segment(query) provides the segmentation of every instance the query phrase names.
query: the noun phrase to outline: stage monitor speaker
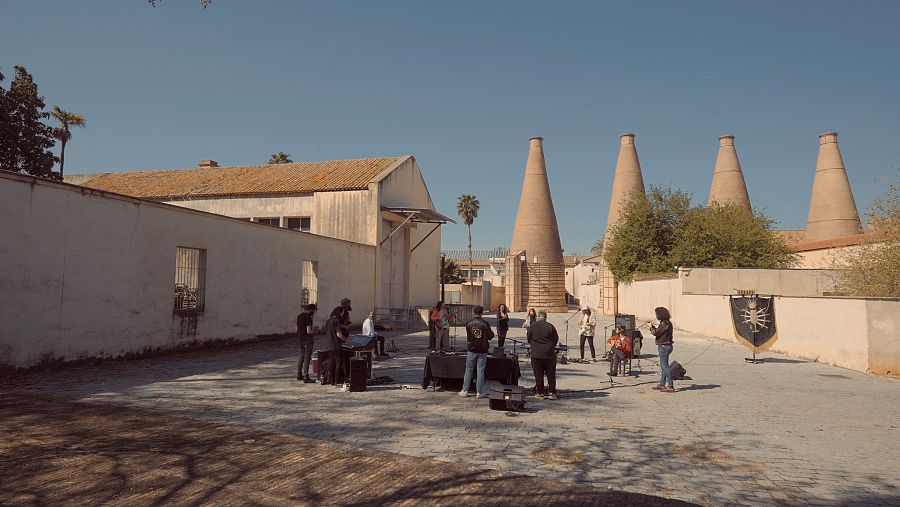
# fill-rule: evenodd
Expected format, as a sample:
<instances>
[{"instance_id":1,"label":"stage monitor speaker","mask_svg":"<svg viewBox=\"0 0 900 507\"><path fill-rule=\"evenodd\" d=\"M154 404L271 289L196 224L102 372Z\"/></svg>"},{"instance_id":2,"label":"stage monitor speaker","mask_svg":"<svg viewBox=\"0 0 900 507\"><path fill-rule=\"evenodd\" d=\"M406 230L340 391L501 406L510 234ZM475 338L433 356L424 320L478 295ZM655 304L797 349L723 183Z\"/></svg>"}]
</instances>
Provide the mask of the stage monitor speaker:
<instances>
[{"instance_id":1,"label":"stage monitor speaker","mask_svg":"<svg viewBox=\"0 0 900 507\"><path fill-rule=\"evenodd\" d=\"M366 391L367 377L367 361L364 359L350 359L349 388L350 392L361 392Z\"/></svg>"},{"instance_id":2,"label":"stage monitor speaker","mask_svg":"<svg viewBox=\"0 0 900 507\"><path fill-rule=\"evenodd\" d=\"M524 387L516 385L492 385L489 397L489 405L491 410L514 411L520 411L524 410L526 396Z\"/></svg>"},{"instance_id":3,"label":"stage monitor speaker","mask_svg":"<svg viewBox=\"0 0 900 507\"><path fill-rule=\"evenodd\" d=\"M628 314L615 314L614 322L616 327L623 327L625 330L630 331L635 329L635 316Z\"/></svg>"}]
</instances>

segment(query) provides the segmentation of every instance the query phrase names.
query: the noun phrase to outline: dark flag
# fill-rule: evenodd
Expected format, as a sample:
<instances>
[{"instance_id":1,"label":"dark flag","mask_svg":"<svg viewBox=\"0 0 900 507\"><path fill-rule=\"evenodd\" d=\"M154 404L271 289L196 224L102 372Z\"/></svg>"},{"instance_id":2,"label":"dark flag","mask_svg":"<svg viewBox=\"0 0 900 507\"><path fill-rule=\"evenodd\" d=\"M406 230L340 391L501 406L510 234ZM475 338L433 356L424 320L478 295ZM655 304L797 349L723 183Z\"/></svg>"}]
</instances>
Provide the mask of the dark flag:
<instances>
[{"instance_id":1,"label":"dark flag","mask_svg":"<svg viewBox=\"0 0 900 507\"><path fill-rule=\"evenodd\" d=\"M777 340L777 332L774 307L774 297L762 297L755 295L748 296L730 297L731 312L735 335L737 340L753 352L758 353L769 349Z\"/></svg>"}]
</instances>

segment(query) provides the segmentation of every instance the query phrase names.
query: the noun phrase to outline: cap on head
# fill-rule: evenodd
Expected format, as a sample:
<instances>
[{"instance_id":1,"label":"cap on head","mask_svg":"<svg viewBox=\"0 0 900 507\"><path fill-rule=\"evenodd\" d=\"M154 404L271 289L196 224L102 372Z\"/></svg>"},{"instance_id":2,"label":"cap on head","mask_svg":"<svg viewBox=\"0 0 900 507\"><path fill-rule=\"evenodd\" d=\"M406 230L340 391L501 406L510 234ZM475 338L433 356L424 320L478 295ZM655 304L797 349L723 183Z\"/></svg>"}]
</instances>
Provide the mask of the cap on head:
<instances>
[{"instance_id":1,"label":"cap on head","mask_svg":"<svg viewBox=\"0 0 900 507\"><path fill-rule=\"evenodd\" d=\"M309 312L315 312L317 309L317 304L313 303L312 303L305 305L305 310Z\"/></svg>"},{"instance_id":2,"label":"cap on head","mask_svg":"<svg viewBox=\"0 0 900 507\"><path fill-rule=\"evenodd\" d=\"M343 298L341 301L341 305L344 306L349 306L351 302L352 301L348 298Z\"/></svg>"},{"instance_id":3,"label":"cap on head","mask_svg":"<svg viewBox=\"0 0 900 507\"><path fill-rule=\"evenodd\" d=\"M545 319L547 318L547 314L546 310L542 309L540 310L538 310L537 313L538 318Z\"/></svg>"}]
</instances>

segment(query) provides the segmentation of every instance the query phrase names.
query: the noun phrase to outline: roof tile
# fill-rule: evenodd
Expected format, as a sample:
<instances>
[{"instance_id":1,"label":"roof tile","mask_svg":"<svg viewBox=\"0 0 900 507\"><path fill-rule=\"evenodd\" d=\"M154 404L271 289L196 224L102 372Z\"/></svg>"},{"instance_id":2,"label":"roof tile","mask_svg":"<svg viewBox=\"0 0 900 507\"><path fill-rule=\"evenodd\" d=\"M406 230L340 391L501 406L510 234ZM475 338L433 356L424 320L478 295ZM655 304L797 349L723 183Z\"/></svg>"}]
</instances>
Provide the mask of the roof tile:
<instances>
[{"instance_id":1,"label":"roof tile","mask_svg":"<svg viewBox=\"0 0 900 507\"><path fill-rule=\"evenodd\" d=\"M156 170L132 172L105 173L87 181L83 185L91 188L140 198L161 200L192 197L209 197L272 194L285 194L364 189L380 173L401 161L402 157L381 158L244 166L205 167L177 170Z\"/></svg>"}]
</instances>

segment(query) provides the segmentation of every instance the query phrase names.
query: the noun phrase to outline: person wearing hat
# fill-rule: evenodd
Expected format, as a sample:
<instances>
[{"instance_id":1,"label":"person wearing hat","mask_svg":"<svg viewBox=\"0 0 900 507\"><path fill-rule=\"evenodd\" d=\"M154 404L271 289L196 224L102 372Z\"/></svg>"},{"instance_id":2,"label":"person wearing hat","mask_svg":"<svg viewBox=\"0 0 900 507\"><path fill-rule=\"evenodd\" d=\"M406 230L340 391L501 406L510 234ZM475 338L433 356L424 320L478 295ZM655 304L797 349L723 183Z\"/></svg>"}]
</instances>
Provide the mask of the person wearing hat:
<instances>
[{"instance_id":1,"label":"person wearing hat","mask_svg":"<svg viewBox=\"0 0 900 507\"><path fill-rule=\"evenodd\" d=\"M312 318L317 309L317 304L308 304L304 306L303 311L297 317L297 336L300 347L300 357L298 361L297 380L301 380L305 383L312 383L313 381L309 375L309 368L312 357L314 341L313 319Z\"/></svg>"},{"instance_id":2,"label":"person wearing hat","mask_svg":"<svg viewBox=\"0 0 900 507\"><path fill-rule=\"evenodd\" d=\"M340 308L342 309L342 313L340 317L340 329L342 333L345 338L350 336L350 328L351 324L350 315L350 311L352 311L351 304L351 300L348 298L343 298L340 303Z\"/></svg>"},{"instance_id":3,"label":"person wearing hat","mask_svg":"<svg viewBox=\"0 0 900 507\"><path fill-rule=\"evenodd\" d=\"M557 399L556 382L556 346L559 341L558 333L555 327L546 321L548 313L543 309L536 312L537 319L527 330L527 340L531 347L531 361L536 382L535 393L536 398L544 398L553 400ZM544 378L546 374L548 391L544 390Z\"/></svg>"}]
</instances>

